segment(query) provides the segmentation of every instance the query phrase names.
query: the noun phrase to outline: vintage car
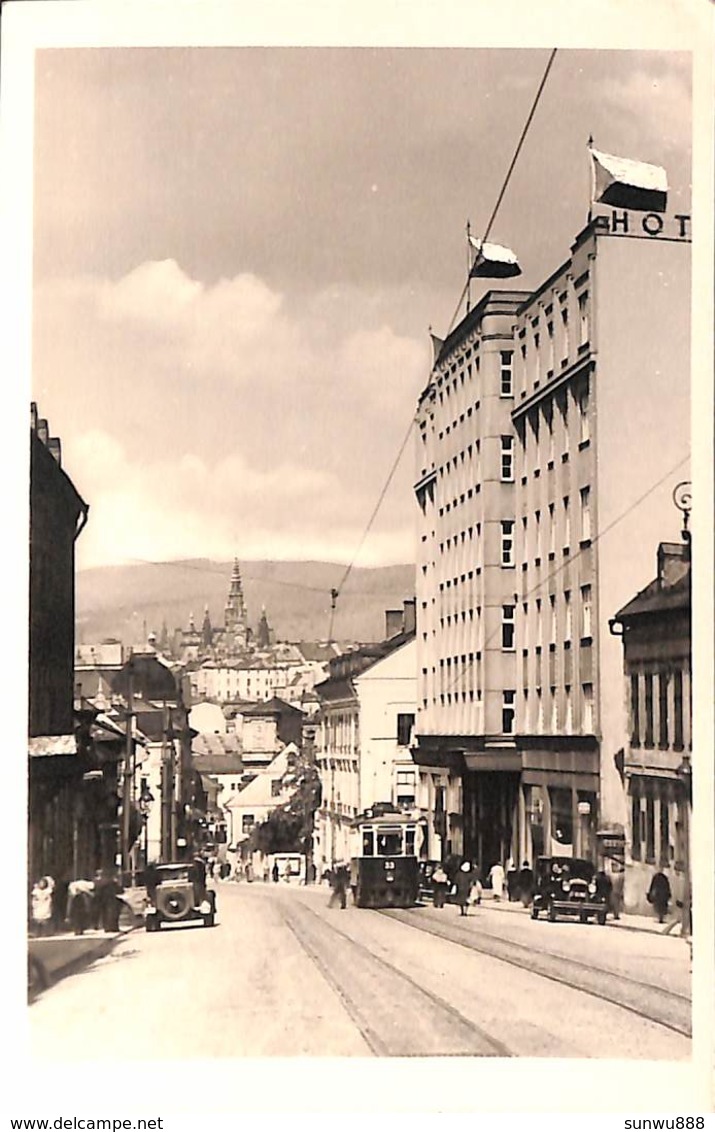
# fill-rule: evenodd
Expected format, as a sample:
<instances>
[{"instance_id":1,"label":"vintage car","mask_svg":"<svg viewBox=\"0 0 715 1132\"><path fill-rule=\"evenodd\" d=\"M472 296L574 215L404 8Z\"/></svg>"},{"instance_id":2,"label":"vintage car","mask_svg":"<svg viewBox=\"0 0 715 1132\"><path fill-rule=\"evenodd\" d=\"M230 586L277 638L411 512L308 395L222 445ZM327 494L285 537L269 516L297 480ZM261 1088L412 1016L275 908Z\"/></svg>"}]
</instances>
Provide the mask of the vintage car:
<instances>
[{"instance_id":1,"label":"vintage car","mask_svg":"<svg viewBox=\"0 0 715 1132\"><path fill-rule=\"evenodd\" d=\"M597 879L594 865L591 861L579 858L555 857L539 857L535 871L535 888L531 913L532 919L538 919L540 912L545 912L550 921L556 921L560 916L577 917L584 923L591 917L605 925L608 907L607 896Z\"/></svg>"},{"instance_id":2,"label":"vintage car","mask_svg":"<svg viewBox=\"0 0 715 1132\"><path fill-rule=\"evenodd\" d=\"M145 915L145 924L147 932L158 931L163 923L175 924L201 920L206 927L213 927L215 922L216 902L216 892L207 886L205 867L201 861L161 864L147 870L146 881L148 903Z\"/></svg>"}]
</instances>

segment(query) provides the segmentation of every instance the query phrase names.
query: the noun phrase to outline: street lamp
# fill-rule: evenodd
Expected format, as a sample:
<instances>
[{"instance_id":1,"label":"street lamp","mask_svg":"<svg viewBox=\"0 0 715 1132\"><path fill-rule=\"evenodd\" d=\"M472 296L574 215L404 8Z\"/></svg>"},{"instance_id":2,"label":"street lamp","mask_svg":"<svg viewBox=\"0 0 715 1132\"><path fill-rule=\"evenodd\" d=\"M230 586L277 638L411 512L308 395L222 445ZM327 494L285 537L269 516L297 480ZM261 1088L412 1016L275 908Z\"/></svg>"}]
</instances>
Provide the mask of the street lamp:
<instances>
[{"instance_id":1,"label":"street lamp","mask_svg":"<svg viewBox=\"0 0 715 1132\"><path fill-rule=\"evenodd\" d=\"M679 803L683 858L684 883L682 896L681 923L681 935L688 939L691 934L691 892L690 813L692 801L692 770L689 752L684 752L682 761L675 771L681 787Z\"/></svg>"},{"instance_id":2,"label":"street lamp","mask_svg":"<svg viewBox=\"0 0 715 1132\"><path fill-rule=\"evenodd\" d=\"M682 538L685 543L690 543L691 537L688 526L690 514L692 509L692 485L690 481L682 481L675 486L672 495L673 501L675 505L683 514L683 521Z\"/></svg>"}]
</instances>

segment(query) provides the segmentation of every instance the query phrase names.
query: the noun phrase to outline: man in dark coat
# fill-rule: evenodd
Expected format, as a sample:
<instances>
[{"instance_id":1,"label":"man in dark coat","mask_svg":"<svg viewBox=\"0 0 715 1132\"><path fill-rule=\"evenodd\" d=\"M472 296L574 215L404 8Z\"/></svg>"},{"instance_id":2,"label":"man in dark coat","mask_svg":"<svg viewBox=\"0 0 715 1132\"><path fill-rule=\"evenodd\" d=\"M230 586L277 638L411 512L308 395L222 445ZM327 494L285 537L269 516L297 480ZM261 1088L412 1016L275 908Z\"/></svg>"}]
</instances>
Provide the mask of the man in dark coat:
<instances>
[{"instance_id":1,"label":"man in dark coat","mask_svg":"<svg viewBox=\"0 0 715 1132\"><path fill-rule=\"evenodd\" d=\"M460 866L455 877L456 893L456 902L460 908L460 915L466 916L470 895L475 882L476 876L474 871L469 861L464 861Z\"/></svg>"},{"instance_id":2,"label":"man in dark coat","mask_svg":"<svg viewBox=\"0 0 715 1132\"><path fill-rule=\"evenodd\" d=\"M671 889L667 876L662 872L656 872L653 877L647 896L648 902L652 904L657 915L660 923L664 922L665 918L671 898Z\"/></svg>"},{"instance_id":3,"label":"man in dark coat","mask_svg":"<svg viewBox=\"0 0 715 1132\"><path fill-rule=\"evenodd\" d=\"M341 909L345 909L347 900L348 875L348 871L344 864L338 864L333 868L331 881L332 887L332 891L328 907L334 907L336 902L339 902Z\"/></svg>"},{"instance_id":4,"label":"man in dark coat","mask_svg":"<svg viewBox=\"0 0 715 1132\"><path fill-rule=\"evenodd\" d=\"M528 907L531 903L533 898L534 884L534 875L528 861L524 859L519 875L519 895L524 907Z\"/></svg>"}]
</instances>

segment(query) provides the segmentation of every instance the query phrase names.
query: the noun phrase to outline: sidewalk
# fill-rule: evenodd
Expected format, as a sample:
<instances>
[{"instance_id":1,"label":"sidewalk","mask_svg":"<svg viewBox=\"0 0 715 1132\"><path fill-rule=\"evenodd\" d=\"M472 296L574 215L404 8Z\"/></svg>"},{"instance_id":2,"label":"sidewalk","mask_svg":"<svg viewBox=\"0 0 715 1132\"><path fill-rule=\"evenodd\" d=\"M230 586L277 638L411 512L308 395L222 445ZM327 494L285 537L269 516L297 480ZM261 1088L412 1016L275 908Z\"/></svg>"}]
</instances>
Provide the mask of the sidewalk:
<instances>
[{"instance_id":1,"label":"sidewalk","mask_svg":"<svg viewBox=\"0 0 715 1132\"><path fill-rule=\"evenodd\" d=\"M616 920L609 914L607 921L607 926L623 930L635 931L669 935L679 938L681 934L681 926L679 921L670 921L664 924L660 924L657 919L635 914L621 913L620 919ZM484 891L482 898L482 906L499 911L503 911L513 914L530 915L530 909L525 907L519 902L510 902L506 899L498 901L493 898L490 892Z\"/></svg>"},{"instance_id":2,"label":"sidewalk","mask_svg":"<svg viewBox=\"0 0 715 1132\"><path fill-rule=\"evenodd\" d=\"M32 937L28 939L28 959L33 968L32 973L34 980L29 986L30 1000L42 990L53 985L61 979L81 969L110 952L117 941L127 935L133 928L129 927L115 933L98 930L88 930L82 935L67 933L44 937Z\"/></svg>"}]
</instances>

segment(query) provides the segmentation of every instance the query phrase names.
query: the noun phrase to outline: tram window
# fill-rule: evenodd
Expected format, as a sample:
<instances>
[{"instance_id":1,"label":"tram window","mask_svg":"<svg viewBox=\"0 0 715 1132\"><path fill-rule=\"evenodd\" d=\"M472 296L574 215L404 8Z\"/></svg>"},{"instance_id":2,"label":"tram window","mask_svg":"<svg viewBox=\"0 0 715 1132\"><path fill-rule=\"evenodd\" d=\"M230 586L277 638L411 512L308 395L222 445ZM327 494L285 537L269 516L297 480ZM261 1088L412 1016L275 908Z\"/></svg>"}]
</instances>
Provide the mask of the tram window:
<instances>
[{"instance_id":1,"label":"tram window","mask_svg":"<svg viewBox=\"0 0 715 1132\"><path fill-rule=\"evenodd\" d=\"M374 835L373 831L369 830L363 832L362 839L362 856L374 856Z\"/></svg>"},{"instance_id":2,"label":"tram window","mask_svg":"<svg viewBox=\"0 0 715 1132\"><path fill-rule=\"evenodd\" d=\"M405 851L406 855L411 856L415 854L415 840L416 832L414 828L407 828L405 832Z\"/></svg>"},{"instance_id":3,"label":"tram window","mask_svg":"<svg viewBox=\"0 0 715 1132\"><path fill-rule=\"evenodd\" d=\"M402 851L402 838L401 831L383 832L378 834L377 839L377 856L392 856L401 855Z\"/></svg>"}]
</instances>

